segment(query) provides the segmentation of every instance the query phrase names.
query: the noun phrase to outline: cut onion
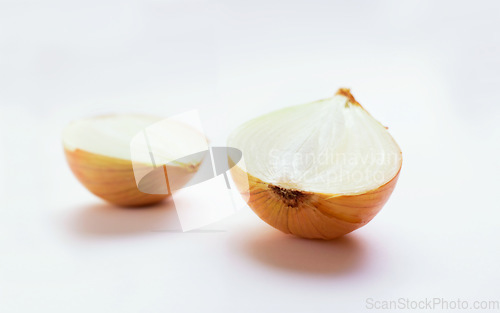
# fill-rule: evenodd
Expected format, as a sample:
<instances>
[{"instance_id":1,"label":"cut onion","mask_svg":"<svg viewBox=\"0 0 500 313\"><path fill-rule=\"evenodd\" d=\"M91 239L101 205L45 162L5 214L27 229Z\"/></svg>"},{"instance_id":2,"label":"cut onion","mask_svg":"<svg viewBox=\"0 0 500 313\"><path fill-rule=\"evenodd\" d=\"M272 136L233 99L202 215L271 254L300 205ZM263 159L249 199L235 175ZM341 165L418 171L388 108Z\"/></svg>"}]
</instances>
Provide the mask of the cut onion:
<instances>
[{"instance_id":1,"label":"cut onion","mask_svg":"<svg viewBox=\"0 0 500 313\"><path fill-rule=\"evenodd\" d=\"M372 117L354 98L348 89L341 89L331 98L283 109L249 121L234 131L229 138L228 146L242 150L245 165L233 167L231 172L236 183L240 188L249 205L261 219L280 230L300 237L330 239L346 234L368 223L380 210L394 189L402 163L402 157L400 149L385 127Z\"/></svg>"},{"instance_id":2,"label":"cut onion","mask_svg":"<svg viewBox=\"0 0 500 313\"><path fill-rule=\"evenodd\" d=\"M168 197L171 193L167 178L173 182L177 188L186 183L196 172L202 160L201 156L196 159L186 159L185 157L207 149L207 143L205 137L198 131L182 123L157 117L140 115L110 115L84 119L76 121L67 126L63 132L63 144L67 160L71 169L80 182L90 191L101 198L111 203L123 206L139 206L156 203ZM149 134L148 145L138 145L136 149L131 151L131 144L136 139L142 139L145 133ZM185 160L182 164L178 159Z\"/></svg>"}]
</instances>

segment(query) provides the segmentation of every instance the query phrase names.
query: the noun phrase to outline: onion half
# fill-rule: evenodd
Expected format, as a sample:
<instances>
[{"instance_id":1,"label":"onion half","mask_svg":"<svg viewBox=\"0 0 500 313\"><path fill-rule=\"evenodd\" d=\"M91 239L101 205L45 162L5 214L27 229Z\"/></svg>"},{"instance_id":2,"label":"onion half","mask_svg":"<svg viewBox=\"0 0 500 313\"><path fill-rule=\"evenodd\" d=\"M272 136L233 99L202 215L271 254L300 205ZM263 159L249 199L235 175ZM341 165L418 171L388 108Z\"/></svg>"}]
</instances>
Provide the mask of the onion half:
<instances>
[{"instance_id":1,"label":"onion half","mask_svg":"<svg viewBox=\"0 0 500 313\"><path fill-rule=\"evenodd\" d=\"M231 174L239 190L255 213L268 224L286 233L307 238L332 239L341 236L367 224L380 210L388 199L395 187L402 164L402 152L385 127L372 117L354 98L348 89L342 88L331 98L279 110L254 119L237 128L228 139L228 146L243 151L244 166L233 166Z\"/></svg>"},{"instance_id":2,"label":"onion half","mask_svg":"<svg viewBox=\"0 0 500 313\"><path fill-rule=\"evenodd\" d=\"M89 118L76 121L67 126L63 132L63 145L67 161L72 171L79 181L90 191L97 196L111 203L122 206L140 206L157 203L171 195L172 191L180 188L193 177L202 161L203 155L195 152L207 150L208 146L205 137L196 130L184 124L171 120L151 116L137 115L110 115ZM145 133L149 133L149 140L144 138ZM184 157L190 155L195 156L189 159Z\"/></svg>"}]
</instances>

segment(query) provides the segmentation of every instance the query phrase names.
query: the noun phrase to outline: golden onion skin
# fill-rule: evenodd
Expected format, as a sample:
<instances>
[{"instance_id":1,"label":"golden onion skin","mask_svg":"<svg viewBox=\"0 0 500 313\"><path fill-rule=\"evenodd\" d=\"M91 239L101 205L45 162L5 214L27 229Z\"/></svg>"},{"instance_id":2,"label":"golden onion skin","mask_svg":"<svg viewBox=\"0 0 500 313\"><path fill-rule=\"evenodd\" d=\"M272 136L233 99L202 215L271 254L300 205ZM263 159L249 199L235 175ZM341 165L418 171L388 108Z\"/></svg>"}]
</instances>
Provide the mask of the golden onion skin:
<instances>
[{"instance_id":1,"label":"golden onion skin","mask_svg":"<svg viewBox=\"0 0 500 313\"><path fill-rule=\"evenodd\" d=\"M167 198L171 194L150 194L142 192L137 188L132 161L126 160L100 155L79 149L71 150L65 148L64 150L69 167L77 178L90 192L106 201L119 206L132 207L149 205L157 203ZM162 167L157 167L144 183L145 187L162 184L164 186L166 182L165 178L164 171L168 171L168 178L174 177L177 184L182 185L192 178L198 167L188 167L184 168L176 166L164 166Z\"/></svg>"},{"instance_id":2,"label":"golden onion skin","mask_svg":"<svg viewBox=\"0 0 500 313\"><path fill-rule=\"evenodd\" d=\"M249 174L235 165L231 170L231 174L240 192L252 210L264 221L282 232L305 238L331 240L351 232L367 224L379 212L390 196L396 185L401 167L395 176L382 186L364 193L351 195L340 195L308 192L285 188L267 183Z\"/></svg>"}]
</instances>

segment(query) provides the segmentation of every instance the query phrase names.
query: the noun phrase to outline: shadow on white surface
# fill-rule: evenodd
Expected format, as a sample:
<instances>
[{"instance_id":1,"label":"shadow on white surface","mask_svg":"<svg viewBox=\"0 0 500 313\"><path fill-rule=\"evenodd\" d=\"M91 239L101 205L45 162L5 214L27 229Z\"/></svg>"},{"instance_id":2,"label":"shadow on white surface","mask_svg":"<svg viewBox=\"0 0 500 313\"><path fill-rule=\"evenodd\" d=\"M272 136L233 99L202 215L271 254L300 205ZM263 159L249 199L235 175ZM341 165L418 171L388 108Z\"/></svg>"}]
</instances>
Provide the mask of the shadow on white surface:
<instances>
[{"instance_id":1,"label":"shadow on white surface","mask_svg":"<svg viewBox=\"0 0 500 313\"><path fill-rule=\"evenodd\" d=\"M270 267L277 268L288 271L312 274L319 274L342 275L360 268L363 262L364 256L364 248L362 243L355 235L349 235L330 241L303 239L281 233L277 231L268 231L244 243L243 249L249 256Z\"/></svg>"},{"instance_id":2,"label":"shadow on white surface","mask_svg":"<svg viewBox=\"0 0 500 313\"><path fill-rule=\"evenodd\" d=\"M154 205L136 208L128 208L120 207L105 203L94 204L84 207L73 217L71 225L75 232L85 237L114 236L121 236L132 235L151 232L182 232L181 228L174 204L170 198L164 201Z\"/></svg>"}]
</instances>

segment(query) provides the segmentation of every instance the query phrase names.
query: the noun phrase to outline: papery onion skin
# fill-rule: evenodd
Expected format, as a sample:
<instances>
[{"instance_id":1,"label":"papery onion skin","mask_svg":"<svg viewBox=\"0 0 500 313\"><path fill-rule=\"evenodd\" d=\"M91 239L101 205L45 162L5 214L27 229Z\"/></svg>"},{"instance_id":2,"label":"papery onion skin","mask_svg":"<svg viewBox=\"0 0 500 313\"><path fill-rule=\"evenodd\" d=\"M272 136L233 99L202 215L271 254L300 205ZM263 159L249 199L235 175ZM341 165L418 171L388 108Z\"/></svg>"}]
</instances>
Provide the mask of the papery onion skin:
<instances>
[{"instance_id":1,"label":"papery onion skin","mask_svg":"<svg viewBox=\"0 0 500 313\"><path fill-rule=\"evenodd\" d=\"M140 191L137 186L134 174L134 169L131 161L97 154L78 149L72 150L65 148L65 155L70 168L78 180L91 192L95 195L108 202L119 206L130 207L136 207L150 205L161 202L172 194L149 194ZM170 179L174 178L179 185L185 184L197 172L197 167L161 166L156 168L148 180L143 183L148 184L166 184L164 171L167 171Z\"/></svg>"},{"instance_id":2,"label":"papery onion skin","mask_svg":"<svg viewBox=\"0 0 500 313\"><path fill-rule=\"evenodd\" d=\"M380 211L391 195L396 185L400 171L387 183L375 189L357 195L338 195L309 192L283 188L265 182L247 173L235 165L231 170L232 177L251 209L264 221L282 232L304 238L331 240L349 233L367 224Z\"/></svg>"},{"instance_id":3,"label":"papery onion skin","mask_svg":"<svg viewBox=\"0 0 500 313\"><path fill-rule=\"evenodd\" d=\"M76 177L90 192L106 201L119 206L128 206L132 207L148 205L157 203L163 200L169 196L164 194L147 194L138 190L131 161L101 155L78 149L74 150L65 149L65 155L70 168Z\"/></svg>"}]
</instances>

